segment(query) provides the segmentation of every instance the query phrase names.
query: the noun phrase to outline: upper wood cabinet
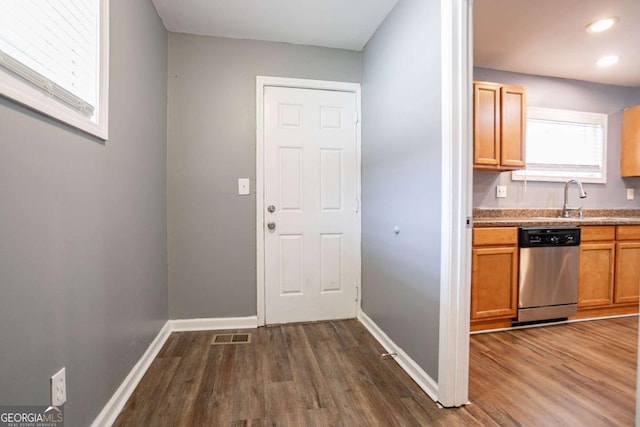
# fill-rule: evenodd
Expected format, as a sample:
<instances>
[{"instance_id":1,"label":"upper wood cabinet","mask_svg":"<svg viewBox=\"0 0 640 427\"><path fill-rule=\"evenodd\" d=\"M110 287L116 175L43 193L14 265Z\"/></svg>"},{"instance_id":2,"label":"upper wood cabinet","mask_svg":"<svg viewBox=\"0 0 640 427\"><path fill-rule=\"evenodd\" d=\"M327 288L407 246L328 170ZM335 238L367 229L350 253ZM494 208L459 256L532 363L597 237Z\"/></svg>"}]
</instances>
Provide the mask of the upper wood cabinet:
<instances>
[{"instance_id":1,"label":"upper wood cabinet","mask_svg":"<svg viewBox=\"0 0 640 427\"><path fill-rule=\"evenodd\" d=\"M474 170L499 171L521 169L525 167L525 136L526 114L526 91L524 87L487 82L474 82L473 86L474 92Z\"/></svg>"},{"instance_id":2,"label":"upper wood cabinet","mask_svg":"<svg viewBox=\"0 0 640 427\"><path fill-rule=\"evenodd\" d=\"M622 122L621 149L621 177L627 177L640 176L640 105L629 108L623 111Z\"/></svg>"}]
</instances>

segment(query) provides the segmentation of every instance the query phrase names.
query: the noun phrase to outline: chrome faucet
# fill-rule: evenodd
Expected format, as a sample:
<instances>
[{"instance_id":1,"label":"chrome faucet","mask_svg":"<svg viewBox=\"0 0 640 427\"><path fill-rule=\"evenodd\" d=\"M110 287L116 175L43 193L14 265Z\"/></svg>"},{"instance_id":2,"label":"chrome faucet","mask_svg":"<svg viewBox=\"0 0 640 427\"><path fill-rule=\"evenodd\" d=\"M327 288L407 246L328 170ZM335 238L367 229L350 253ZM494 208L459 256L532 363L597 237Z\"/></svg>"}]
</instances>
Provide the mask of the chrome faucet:
<instances>
[{"instance_id":1,"label":"chrome faucet","mask_svg":"<svg viewBox=\"0 0 640 427\"><path fill-rule=\"evenodd\" d=\"M564 188L564 202L562 214L562 218L570 218L570 211L579 211L581 215L582 206L576 207L570 207L568 203L568 192L570 184L574 183L578 186L579 190L579 196L582 200L587 197L587 193L584 190L581 182L572 178L571 180L567 181Z\"/></svg>"}]
</instances>

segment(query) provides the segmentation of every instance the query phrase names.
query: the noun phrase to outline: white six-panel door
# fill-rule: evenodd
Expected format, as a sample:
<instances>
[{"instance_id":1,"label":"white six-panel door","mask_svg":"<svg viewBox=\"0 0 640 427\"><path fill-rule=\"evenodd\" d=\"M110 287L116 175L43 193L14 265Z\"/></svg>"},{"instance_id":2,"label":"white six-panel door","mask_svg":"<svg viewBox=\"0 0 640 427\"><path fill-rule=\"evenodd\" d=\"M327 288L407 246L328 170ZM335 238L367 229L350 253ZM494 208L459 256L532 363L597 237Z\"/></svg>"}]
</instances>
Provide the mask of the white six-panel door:
<instances>
[{"instance_id":1,"label":"white six-panel door","mask_svg":"<svg viewBox=\"0 0 640 427\"><path fill-rule=\"evenodd\" d=\"M264 87L264 181L265 319L267 324L349 318L356 317L357 245L358 216L357 185L357 113L356 94L348 92L276 87Z\"/></svg>"}]
</instances>

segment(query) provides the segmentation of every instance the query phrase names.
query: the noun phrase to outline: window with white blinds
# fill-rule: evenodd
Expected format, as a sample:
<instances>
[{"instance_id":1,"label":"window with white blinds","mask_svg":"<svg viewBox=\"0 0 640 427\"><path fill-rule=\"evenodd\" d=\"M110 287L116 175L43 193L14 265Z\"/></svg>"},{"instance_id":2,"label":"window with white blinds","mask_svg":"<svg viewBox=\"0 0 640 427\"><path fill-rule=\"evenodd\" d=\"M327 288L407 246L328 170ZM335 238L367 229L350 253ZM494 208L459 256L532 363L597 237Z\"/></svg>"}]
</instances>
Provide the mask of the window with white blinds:
<instances>
[{"instance_id":1,"label":"window with white blinds","mask_svg":"<svg viewBox=\"0 0 640 427\"><path fill-rule=\"evenodd\" d=\"M533 107L528 107L527 111L526 134L526 170L514 171L511 179L520 180L545 181L565 181L576 177L584 182L602 183L606 182L606 150L607 114L592 113Z\"/></svg>"},{"instance_id":2,"label":"window with white blinds","mask_svg":"<svg viewBox=\"0 0 640 427\"><path fill-rule=\"evenodd\" d=\"M106 140L106 111L107 47L108 7L105 0L0 0L0 93L6 96Z\"/></svg>"}]
</instances>

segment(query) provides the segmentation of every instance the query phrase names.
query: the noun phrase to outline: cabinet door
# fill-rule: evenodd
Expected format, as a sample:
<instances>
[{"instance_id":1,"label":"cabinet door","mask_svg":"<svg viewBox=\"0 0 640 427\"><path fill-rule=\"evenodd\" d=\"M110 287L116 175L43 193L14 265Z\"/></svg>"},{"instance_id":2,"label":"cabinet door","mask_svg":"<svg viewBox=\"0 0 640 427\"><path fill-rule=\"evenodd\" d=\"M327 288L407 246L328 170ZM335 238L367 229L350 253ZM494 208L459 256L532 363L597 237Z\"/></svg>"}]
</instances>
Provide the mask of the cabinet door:
<instances>
[{"instance_id":1,"label":"cabinet door","mask_svg":"<svg viewBox=\"0 0 640 427\"><path fill-rule=\"evenodd\" d=\"M638 303L639 299L640 277L640 242L625 242L616 244L616 267L614 297L614 303L619 304L634 303Z\"/></svg>"},{"instance_id":2,"label":"cabinet door","mask_svg":"<svg viewBox=\"0 0 640 427\"><path fill-rule=\"evenodd\" d=\"M638 105L624 110L622 118L621 153L621 177L627 177L640 176L640 105Z\"/></svg>"},{"instance_id":3,"label":"cabinet door","mask_svg":"<svg viewBox=\"0 0 640 427\"><path fill-rule=\"evenodd\" d=\"M479 166L485 168L493 168L498 169L500 161L500 85L488 83L474 83L474 160L474 166Z\"/></svg>"},{"instance_id":4,"label":"cabinet door","mask_svg":"<svg viewBox=\"0 0 640 427\"><path fill-rule=\"evenodd\" d=\"M578 307L588 307L607 306L613 304L615 243L583 243L580 247L580 258L578 296Z\"/></svg>"},{"instance_id":5,"label":"cabinet door","mask_svg":"<svg viewBox=\"0 0 640 427\"><path fill-rule=\"evenodd\" d=\"M471 297L471 320L491 318L506 318L515 317L517 313L517 283L518 247L495 247L491 248L473 248L473 264Z\"/></svg>"},{"instance_id":6,"label":"cabinet door","mask_svg":"<svg viewBox=\"0 0 640 427\"><path fill-rule=\"evenodd\" d=\"M510 169L525 168L525 139L526 117L525 110L526 102L525 88L516 86L505 86L501 87L501 152L500 163L502 167Z\"/></svg>"}]
</instances>

